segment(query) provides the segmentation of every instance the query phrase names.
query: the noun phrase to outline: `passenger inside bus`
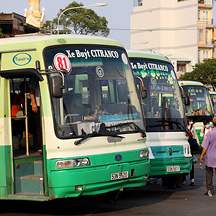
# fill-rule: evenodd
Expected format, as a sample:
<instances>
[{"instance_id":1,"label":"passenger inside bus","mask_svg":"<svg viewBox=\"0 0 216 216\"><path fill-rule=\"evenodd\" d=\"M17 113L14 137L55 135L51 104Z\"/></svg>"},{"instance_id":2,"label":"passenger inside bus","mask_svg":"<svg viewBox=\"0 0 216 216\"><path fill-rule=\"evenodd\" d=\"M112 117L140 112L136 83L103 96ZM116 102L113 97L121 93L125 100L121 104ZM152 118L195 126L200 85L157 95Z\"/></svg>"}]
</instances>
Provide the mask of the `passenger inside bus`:
<instances>
[{"instance_id":1,"label":"passenger inside bus","mask_svg":"<svg viewBox=\"0 0 216 216\"><path fill-rule=\"evenodd\" d=\"M24 110L25 104L25 89L26 87L26 92L30 92L29 91L28 85L25 86L25 82L22 82L19 87L19 92L18 94L14 94L10 95L13 96L11 104L12 104L11 111L11 115L13 119L12 121L13 135L13 136L17 136L19 137L23 136L23 132L25 129L25 123L23 120L23 118L25 114Z\"/></svg>"},{"instance_id":2,"label":"passenger inside bus","mask_svg":"<svg viewBox=\"0 0 216 216\"><path fill-rule=\"evenodd\" d=\"M33 133L35 137L36 146L37 150L41 152L42 148L42 135L41 130L42 132L41 126L40 109L40 97L39 84L37 80L33 77L32 78L31 76L29 85L30 93L31 105L30 116L34 118L35 119L31 119L30 123L33 129Z\"/></svg>"},{"instance_id":3,"label":"passenger inside bus","mask_svg":"<svg viewBox=\"0 0 216 216\"><path fill-rule=\"evenodd\" d=\"M25 101L25 82L22 82L20 85L19 90L20 88L20 92L19 94L15 94L13 98L12 104L11 115L13 117L19 116L23 116L23 109ZM29 92L29 88L27 84L26 87L26 92Z\"/></svg>"},{"instance_id":4,"label":"passenger inside bus","mask_svg":"<svg viewBox=\"0 0 216 216\"><path fill-rule=\"evenodd\" d=\"M24 80L24 78L15 78L11 80L10 84L11 88L11 104L12 104L11 108L12 130L12 137L13 149L16 154L23 154L26 146L26 137L28 137L28 141L31 153L41 149L41 141L40 143L41 138L40 133L41 135L40 118L40 111L37 104L34 107L34 103L36 103L35 92L32 88L29 87L29 80L31 85L31 80L28 78ZM28 136L26 136L26 130L28 126ZM39 120L39 124L38 122L36 116L38 116ZM27 119L27 127L26 124L26 117ZM27 105L24 104L27 102Z\"/></svg>"},{"instance_id":5,"label":"passenger inside bus","mask_svg":"<svg viewBox=\"0 0 216 216\"><path fill-rule=\"evenodd\" d=\"M82 103L82 95L79 93L73 93L73 91L66 92L68 93L63 94L63 105L65 112L65 122L68 123L80 121L82 120L82 116L86 115L85 114L85 109Z\"/></svg>"}]
</instances>

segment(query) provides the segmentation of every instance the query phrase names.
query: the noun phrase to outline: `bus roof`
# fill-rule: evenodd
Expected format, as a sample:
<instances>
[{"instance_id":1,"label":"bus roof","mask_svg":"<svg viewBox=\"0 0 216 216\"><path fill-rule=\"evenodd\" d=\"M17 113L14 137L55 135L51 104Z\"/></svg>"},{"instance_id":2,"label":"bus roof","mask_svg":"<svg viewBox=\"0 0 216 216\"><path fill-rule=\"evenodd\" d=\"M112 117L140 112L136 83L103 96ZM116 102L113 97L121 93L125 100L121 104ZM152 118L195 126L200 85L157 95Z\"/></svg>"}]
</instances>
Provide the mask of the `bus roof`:
<instances>
[{"instance_id":1,"label":"bus roof","mask_svg":"<svg viewBox=\"0 0 216 216\"><path fill-rule=\"evenodd\" d=\"M210 91L208 92L212 95L216 95L216 92L214 91Z\"/></svg>"},{"instance_id":2,"label":"bus roof","mask_svg":"<svg viewBox=\"0 0 216 216\"><path fill-rule=\"evenodd\" d=\"M190 86L188 85L197 86L204 86L204 84L200 82L194 81L179 81L179 85L182 86Z\"/></svg>"},{"instance_id":3,"label":"bus roof","mask_svg":"<svg viewBox=\"0 0 216 216\"><path fill-rule=\"evenodd\" d=\"M127 50L127 55L128 53L129 58L142 58L153 59L157 60L164 61L171 63L171 61L166 57L160 54L158 54L151 52L145 51L131 50Z\"/></svg>"},{"instance_id":4,"label":"bus roof","mask_svg":"<svg viewBox=\"0 0 216 216\"><path fill-rule=\"evenodd\" d=\"M41 48L54 45L73 44L83 44L106 45L122 47L123 49L123 45L117 41L108 38L95 36L77 35L69 34L71 35L60 34L62 35L47 35L29 36L25 35L25 36L9 38L0 39L0 53L4 52L5 51L16 51L14 50L19 49L32 48L41 47Z\"/></svg>"}]
</instances>

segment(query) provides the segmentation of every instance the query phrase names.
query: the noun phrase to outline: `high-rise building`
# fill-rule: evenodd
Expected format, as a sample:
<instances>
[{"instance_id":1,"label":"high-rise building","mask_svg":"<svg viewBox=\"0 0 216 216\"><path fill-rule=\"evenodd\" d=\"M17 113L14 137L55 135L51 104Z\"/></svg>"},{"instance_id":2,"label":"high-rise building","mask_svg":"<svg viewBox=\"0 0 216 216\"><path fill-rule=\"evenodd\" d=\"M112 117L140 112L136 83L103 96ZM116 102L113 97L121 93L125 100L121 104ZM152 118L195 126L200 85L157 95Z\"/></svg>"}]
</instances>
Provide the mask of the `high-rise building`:
<instances>
[{"instance_id":1,"label":"high-rise building","mask_svg":"<svg viewBox=\"0 0 216 216\"><path fill-rule=\"evenodd\" d=\"M213 58L216 58L216 26L214 26L213 35L214 51L213 54Z\"/></svg>"},{"instance_id":2,"label":"high-rise building","mask_svg":"<svg viewBox=\"0 0 216 216\"><path fill-rule=\"evenodd\" d=\"M213 54L213 42L212 38L213 32L213 23L212 16L213 0L192 0L188 1L182 0L156 0L152 1L148 0L134 0L133 12L131 14L131 38L130 42L131 49L148 50L165 55L171 59L176 71L183 72L188 72L192 71L192 66L199 62L202 62L204 58L212 58Z\"/></svg>"},{"instance_id":3,"label":"high-rise building","mask_svg":"<svg viewBox=\"0 0 216 216\"><path fill-rule=\"evenodd\" d=\"M198 49L198 62L202 62L204 58L212 58L213 56L213 50L214 46L213 41L213 30L214 30L212 14L213 3L212 0L199 0L198 3Z\"/></svg>"},{"instance_id":4,"label":"high-rise building","mask_svg":"<svg viewBox=\"0 0 216 216\"><path fill-rule=\"evenodd\" d=\"M44 7L40 12L40 0L29 0L28 6L28 10L26 9L24 10L26 18L26 22L30 24L39 28L43 26L42 25L46 22L45 11Z\"/></svg>"}]
</instances>

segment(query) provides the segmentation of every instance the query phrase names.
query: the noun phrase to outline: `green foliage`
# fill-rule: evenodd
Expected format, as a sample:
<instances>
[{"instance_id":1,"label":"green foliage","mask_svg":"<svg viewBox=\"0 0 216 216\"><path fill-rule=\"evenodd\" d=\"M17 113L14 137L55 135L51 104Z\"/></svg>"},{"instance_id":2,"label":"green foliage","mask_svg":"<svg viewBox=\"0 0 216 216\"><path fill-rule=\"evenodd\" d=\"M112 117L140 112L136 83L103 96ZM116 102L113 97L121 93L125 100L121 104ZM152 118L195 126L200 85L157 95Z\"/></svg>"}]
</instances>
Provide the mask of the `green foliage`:
<instances>
[{"instance_id":1,"label":"green foliage","mask_svg":"<svg viewBox=\"0 0 216 216\"><path fill-rule=\"evenodd\" d=\"M56 28L53 24L52 21L46 21L46 24L45 22L41 28L40 27L40 32L46 34L57 34L57 32Z\"/></svg>"},{"instance_id":2,"label":"green foliage","mask_svg":"<svg viewBox=\"0 0 216 216\"><path fill-rule=\"evenodd\" d=\"M57 27L58 22L58 18L62 12L66 9L70 10L65 11L60 18L59 23L59 24L63 26L63 32L61 31L62 34L69 29L71 29L70 31L75 34L94 35L108 36L109 34L108 22L105 17L101 17L96 14L93 10L84 8L80 8L74 9L75 6L76 7L82 7L83 5L82 3L78 3L74 1L70 4L64 9L61 9L57 16L58 17L53 20ZM68 9L70 8L74 8L72 9Z\"/></svg>"},{"instance_id":3,"label":"green foliage","mask_svg":"<svg viewBox=\"0 0 216 216\"><path fill-rule=\"evenodd\" d=\"M2 34L2 29L0 27L0 37L2 37L3 33Z\"/></svg>"},{"instance_id":4,"label":"green foliage","mask_svg":"<svg viewBox=\"0 0 216 216\"><path fill-rule=\"evenodd\" d=\"M189 73L185 73L185 74L181 76L179 80L185 80L202 82L204 84L208 85L212 85L215 90L216 86L216 59L204 59L204 62L202 63L196 64L193 69L193 71Z\"/></svg>"}]
</instances>

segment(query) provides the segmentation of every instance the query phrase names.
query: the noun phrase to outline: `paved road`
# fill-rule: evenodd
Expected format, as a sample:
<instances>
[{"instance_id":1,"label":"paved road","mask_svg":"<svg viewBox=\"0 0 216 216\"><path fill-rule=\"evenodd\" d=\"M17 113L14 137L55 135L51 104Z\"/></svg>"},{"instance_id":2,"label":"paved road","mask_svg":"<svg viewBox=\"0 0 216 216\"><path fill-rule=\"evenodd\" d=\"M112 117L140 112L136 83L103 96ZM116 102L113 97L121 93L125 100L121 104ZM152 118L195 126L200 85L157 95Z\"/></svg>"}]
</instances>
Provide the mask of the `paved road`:
<instances>
[{"instance_id":1,"label":"paved road","mask_svg":"<svg viewBox=\"0 0 216 216\"><path fill-rule=\"evenodd\" d=\"M126 189L115 202L113 194L100 195L96 196L80 197L75 199L56 201L49 203L42 203L18 201L1 201L1 209L4 205L5 212L0 215L9 216L34 216L39 215L48 216L61 215L68 216L66 215L93 216L91 215L100 216L105 216L109 215L116 216L127 216L135 215L139 216L143 215L158 216L186 216L204 216L206 215L211 216L216 215L216 195L210 198L204 195L206 191L205 184L205 173L204 169L200 169L200 164L195 164L195 180L196 186L193 187L189 186L189 181L187 176L186 185L179 189L168 189L160 185L158 186L149 186L138 188L134 188ZM216 187L216 176L213 183Z\"/></svg>"}]
</instances>

